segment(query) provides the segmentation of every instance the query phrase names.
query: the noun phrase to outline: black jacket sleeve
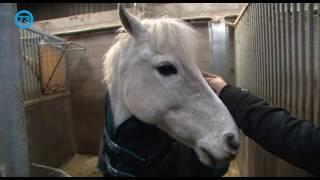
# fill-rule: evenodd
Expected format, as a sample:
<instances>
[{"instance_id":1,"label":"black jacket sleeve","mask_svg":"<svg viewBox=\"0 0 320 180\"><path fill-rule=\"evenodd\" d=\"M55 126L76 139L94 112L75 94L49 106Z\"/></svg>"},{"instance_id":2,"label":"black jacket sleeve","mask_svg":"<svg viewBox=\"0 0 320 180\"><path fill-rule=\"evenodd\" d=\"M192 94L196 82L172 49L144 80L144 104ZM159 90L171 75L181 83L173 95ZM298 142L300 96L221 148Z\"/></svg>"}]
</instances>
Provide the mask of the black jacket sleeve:
<instances>
[{"instance_id":1,"label":"black jacket sleeve","mask_svg":"<svg viewBox=\"0 0 320 180\"><path fill-rule=\"evenodd\" d=\"M284 109L270 106L268 103L261 99L240 88L229 85L227 85L221 92L219 96L230 111L240 129L249 137L268 151L290 163L307 171L313 174L320 175L320 128L315 127L310 121L297 119L293 117Z\"/></svg>"}]
</instances>

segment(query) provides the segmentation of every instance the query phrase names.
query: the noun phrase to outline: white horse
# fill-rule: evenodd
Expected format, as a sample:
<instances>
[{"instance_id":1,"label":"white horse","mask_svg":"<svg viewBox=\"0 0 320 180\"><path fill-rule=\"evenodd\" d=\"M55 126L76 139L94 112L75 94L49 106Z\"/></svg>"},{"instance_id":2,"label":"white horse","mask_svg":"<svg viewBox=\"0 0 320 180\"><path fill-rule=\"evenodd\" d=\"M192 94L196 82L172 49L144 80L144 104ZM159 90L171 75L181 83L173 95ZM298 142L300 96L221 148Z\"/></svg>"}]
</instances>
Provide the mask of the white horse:
<instances>
[{"instance_id":1,"label":"white horse","mask_svg":"<svg viewBox=\"0 0 320 180\"><path fill-rule=\"evenodd\" d=\"M115 130L126 120L133 115L145 123L155 125L172 137L178 141L194 149L201 162L207 165L212 165L216 163L228 161L234 158L237 152L239 144L239 131L230 113L223 103L207 84L195 62L197 50L197 35L196 31L184 22L180 20L171 18L149 19L145 19L141 21L137 18L131 15L120 5L119 15L125 31L119 34L116 38L114 43L110 49L106 54L104 63L105 79L110 96L112 110L115 122Z\"/></svg>"}]
</instances>

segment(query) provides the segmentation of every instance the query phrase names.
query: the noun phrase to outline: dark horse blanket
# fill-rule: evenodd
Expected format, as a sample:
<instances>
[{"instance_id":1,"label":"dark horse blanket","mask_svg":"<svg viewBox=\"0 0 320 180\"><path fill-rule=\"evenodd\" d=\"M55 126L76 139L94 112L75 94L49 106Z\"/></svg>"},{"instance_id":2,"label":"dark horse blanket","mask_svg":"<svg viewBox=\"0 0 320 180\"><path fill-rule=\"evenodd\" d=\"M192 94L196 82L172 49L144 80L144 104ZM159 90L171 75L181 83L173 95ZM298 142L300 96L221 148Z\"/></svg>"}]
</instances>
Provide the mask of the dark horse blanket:
<instances>
[{"instance_id":1,"label":"dark horse blanket","mask_svg":"<svg viewBox=\"0 0 320 180\"><path fill-rule=\"evenodd\" d=\"M104 176L147 176L151 177L158 176L181 176L185 177L194 176L208 176L223 176L228 169L229 163L217 165L214 167L209 167L201 163L194 151L190 148L176 141L165 133L155 126L144 123L133 116L120 125L115 133L108 137L109 132L107 130L111 131L108 126L113 126L108 122L112 116L109 99L107 94L106 105L106 118L105 129L101 146L97 168L102 172ZM108 141L112 141L125 151L117 150L106 151L110 144ZM127 150L135 153L138 157L126 152Z\"/></svg>"}]
</instances>

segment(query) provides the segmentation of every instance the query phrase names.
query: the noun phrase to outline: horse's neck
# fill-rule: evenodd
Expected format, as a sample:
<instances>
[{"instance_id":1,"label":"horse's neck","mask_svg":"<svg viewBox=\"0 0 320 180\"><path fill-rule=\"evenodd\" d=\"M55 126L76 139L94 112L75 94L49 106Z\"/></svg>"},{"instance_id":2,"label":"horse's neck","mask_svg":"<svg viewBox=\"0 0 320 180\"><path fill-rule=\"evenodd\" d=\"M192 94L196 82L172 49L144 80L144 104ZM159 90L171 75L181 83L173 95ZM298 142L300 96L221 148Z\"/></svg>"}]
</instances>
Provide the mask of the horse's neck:
<instances>
[{"instance_id":1,"label":"horse's neck","mask_svg":"<svg viewBox=\"0 0 320 180\"><path fill-rule=\"evenodd\" d=\"M118 81L117 80L112 82L110 87L108 89L110 93L111 109L113 114L114 126L114 130L116 130L119 126L120 125L128 119L131 115L127 107L122 93L120 92L123 92L118 89L122 88L118 86L117 82L120 82Z\"/></svg>"}]
</instances>

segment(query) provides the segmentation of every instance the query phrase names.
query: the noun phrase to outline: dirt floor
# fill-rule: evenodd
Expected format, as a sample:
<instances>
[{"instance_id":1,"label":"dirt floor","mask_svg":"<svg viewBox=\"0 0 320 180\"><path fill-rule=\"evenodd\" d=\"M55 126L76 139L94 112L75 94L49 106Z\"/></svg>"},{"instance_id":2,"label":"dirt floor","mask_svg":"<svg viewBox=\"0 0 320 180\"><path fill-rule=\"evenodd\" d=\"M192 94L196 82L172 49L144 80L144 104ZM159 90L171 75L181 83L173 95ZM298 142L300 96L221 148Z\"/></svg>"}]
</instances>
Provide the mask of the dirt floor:
<instances>
[{"instance_id":1,"label":"dirt floor","mask_svg":"<svg viewBox=\"0 0 320 180\"><path fill-rule=\"evenodd\" d=\"M75 155L63 164L60 169L64 171L70 175L74 177L102 177L102 174L98 171L96 167L98 157L96 156L79 154L75 154ZM228 171L224 176L225 177L237 177L241 176L238 165L236 161L232 161L230 167Z\"/></svg>"}]
</instances>

